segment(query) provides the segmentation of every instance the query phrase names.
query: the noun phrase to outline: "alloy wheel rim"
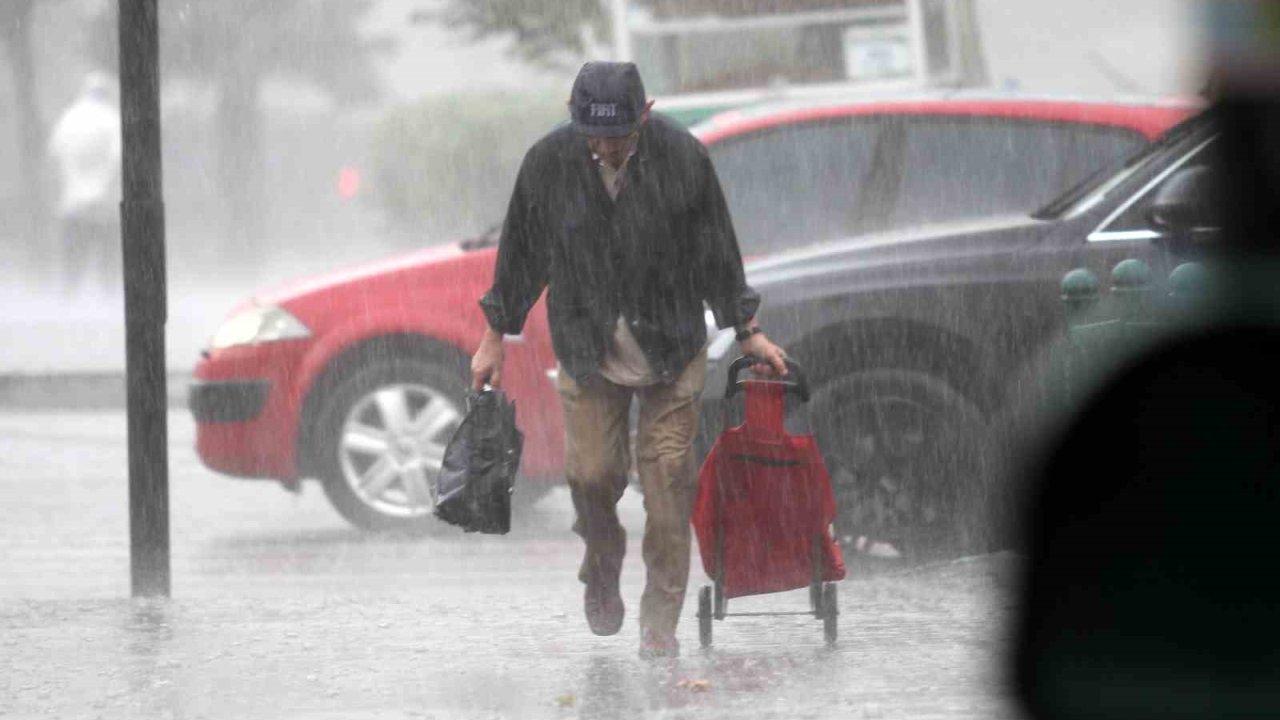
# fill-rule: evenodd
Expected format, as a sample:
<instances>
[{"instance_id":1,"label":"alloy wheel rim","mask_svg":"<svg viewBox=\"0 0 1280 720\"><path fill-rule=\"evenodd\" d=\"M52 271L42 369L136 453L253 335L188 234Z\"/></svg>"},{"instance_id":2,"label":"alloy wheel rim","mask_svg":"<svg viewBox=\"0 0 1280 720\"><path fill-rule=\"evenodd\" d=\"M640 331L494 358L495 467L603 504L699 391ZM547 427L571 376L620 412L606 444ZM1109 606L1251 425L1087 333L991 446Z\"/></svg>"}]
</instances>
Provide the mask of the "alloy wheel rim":
<instances>
[{"instance_id":1,"label":"alloy wheel rim","mask_svg":"<svg viewBox=\"0 0 1280 720\"><path fill-rule=\"evenodd\" d=\"M935 409L902 397L888 397L847 403L825 430L828 437L838 438L828 456L834 481L842 490L841 513L847 516L846 527L857 527L911 544L954 522L957 509L946 477L927 477L931 457L948 434L948 419Z\"/></svg>"},{"instance_id":2,"label":"alloy wheel rim","mask_svg":"<svg viewBox=\"0 0 1280 720\"><path fill-rule=\"evenodd\" d=\"M344 480L357 498L368 507L381 514L402 519L412 519L430 515L435 507L439 477L448 441L461 422L463 415L457 404L442 392L423 384L395 384L381 387L359 399L346 414L340 435L339 454Z\"/></svg>"}]
</instances>

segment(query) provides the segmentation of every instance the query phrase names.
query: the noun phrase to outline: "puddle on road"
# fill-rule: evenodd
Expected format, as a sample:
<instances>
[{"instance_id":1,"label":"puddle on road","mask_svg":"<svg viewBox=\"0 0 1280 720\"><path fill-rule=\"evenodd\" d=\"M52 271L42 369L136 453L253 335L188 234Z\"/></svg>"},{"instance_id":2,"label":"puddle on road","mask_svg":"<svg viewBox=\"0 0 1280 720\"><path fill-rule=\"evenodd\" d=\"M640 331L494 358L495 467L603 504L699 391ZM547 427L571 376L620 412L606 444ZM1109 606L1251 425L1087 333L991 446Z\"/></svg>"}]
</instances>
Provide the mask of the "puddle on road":
<instances>
[{"instance_id":1,"label":"puddle on road","mask_svg":"<svg viewBox=\"0 0 1280 720\"><path fill-rule=\"evenodd\" d=\"M999 691L998 642L1008 610L999 589L1009 561L990 560L844 582L841 641L833 649L823 646L820 623L808 618L733 618L716 624L715 648L702 652L688 604L680 632L682 658L648 662L637 657L638 636L632 618L617 637L597 638L586 632L573 595L556 579L517 588L498 582L406 592L136 601L5 601L0 604L0 655L11 670L0 704L0 715L78 717L222 717L609 718L622 717L827 718L831 717L994 718L1015 716ZM805 601L803 592L737 601L754 609L792 609Z\"/></svg>"}]
</instances>

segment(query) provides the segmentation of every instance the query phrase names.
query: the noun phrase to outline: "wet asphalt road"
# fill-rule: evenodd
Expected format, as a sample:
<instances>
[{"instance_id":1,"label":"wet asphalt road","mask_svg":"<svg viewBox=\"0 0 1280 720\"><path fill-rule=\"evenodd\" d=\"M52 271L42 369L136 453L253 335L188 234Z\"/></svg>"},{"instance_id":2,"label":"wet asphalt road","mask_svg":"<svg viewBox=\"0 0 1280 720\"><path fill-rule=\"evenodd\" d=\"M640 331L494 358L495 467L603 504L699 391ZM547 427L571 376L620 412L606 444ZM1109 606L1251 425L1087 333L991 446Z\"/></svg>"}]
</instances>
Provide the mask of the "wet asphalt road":
<instances>
[{"instance_id":1,"label":"wet asphalt road","mask_svg":"<svg viewBox=\"0 0 1280 720\"><path fill-rule=\"evenodd\" d=\"M0 414L0 498L6 517L0 540L0 718L983 718L1017 717L1003 689L1002 638L1010 612L1011 558L998 556L888 572L854 574L841 585L841 639L833 649L823 646L820 623L810 618L743 618L717 623L715 649L699 651L691 592L679 634L685 651L677 661L647 662L637 658L638 633L632 613L619 636L598 639L585 629L575 574L580 544L571 533L568 495L560 489L518 518L508 537L468 536L447 527L426 538L365 537L345 525L313 484L294 496L266 483L230 480L202 468L192 449L193 427L184 411L170 415L173 600L128 600L127 476L123 412L52 414ZM629 493L621 509L632 542L622 583L629 610L637 608L642 579L639 546L643 517L637 497ZM797 610L808 604L804 591L735 601L730 610ZM691 590L705 580L695 559Z\"/></svg>"}]
</instances>

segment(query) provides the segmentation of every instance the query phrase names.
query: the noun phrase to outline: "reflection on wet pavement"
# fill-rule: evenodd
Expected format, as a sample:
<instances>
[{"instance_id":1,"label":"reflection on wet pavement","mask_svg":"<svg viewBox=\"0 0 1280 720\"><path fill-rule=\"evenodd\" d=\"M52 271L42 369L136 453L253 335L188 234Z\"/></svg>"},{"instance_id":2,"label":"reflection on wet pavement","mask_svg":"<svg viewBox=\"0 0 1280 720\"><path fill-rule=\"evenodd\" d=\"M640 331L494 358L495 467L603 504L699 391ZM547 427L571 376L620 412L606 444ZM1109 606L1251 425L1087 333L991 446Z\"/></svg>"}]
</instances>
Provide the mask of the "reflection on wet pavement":
<instances>
[{"instance_id":1,"label":"reflection on wet pavement","mask_svg":"<svg viewBox=\"0 0 1280 720\"><path fill-rule=\"evenodd\" d=\"M186 419L175 413L173 428L174 599L129 601L123 443L108 442L124 431L122 416L42 418L47 436L18 438L3 431L19 418L0 416L0 496L11 518L0 531L0 661L10 670L0 676L0 717L173 718L1011 718L998 663L1008 600L1003 590L1014 561L1006 556L984 557L896 572L855 575L841 586L841 640L834 648L824 647L820 623L807 617L733 618L715 624L715 648L700 651L691 601L679 631L684 656L660 663L640 660L634 615L615 638L593 637L584 626L575 574L579 547L569 528L569 498L559 491L522 516L509 537L476 537L447 529L422 538L368 537L347 528L313 487L294 497L264 484L232 481L203 470L193 457ZM636 608L643 578L638 545L643 514L637 497L627 497L621 513L633 542L622 583L630 610ZM795 610L807 606L806 591L735 600L734 611ZM88 440L73 452L60 442L59 432ZM705 581L695 560L691 589Z\"/></svg>"}]
</instances>

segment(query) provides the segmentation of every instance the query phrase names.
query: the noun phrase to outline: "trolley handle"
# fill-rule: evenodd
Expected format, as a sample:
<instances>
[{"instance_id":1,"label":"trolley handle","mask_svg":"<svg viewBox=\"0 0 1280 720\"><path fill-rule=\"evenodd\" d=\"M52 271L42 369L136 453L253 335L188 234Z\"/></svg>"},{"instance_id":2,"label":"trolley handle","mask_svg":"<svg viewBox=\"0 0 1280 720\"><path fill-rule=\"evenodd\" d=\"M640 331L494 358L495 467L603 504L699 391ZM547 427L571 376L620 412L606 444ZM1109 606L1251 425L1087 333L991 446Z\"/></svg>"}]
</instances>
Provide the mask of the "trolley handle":
<instances>
[{"instance_id":1,"label":"trolley handle","mask_svg":"<svg viewBox=\"0 0 1280 720\"><path fill-rule=\"evenodd\" d=\"M785 392L797 394L803 402L808 402L810 398L810 390L805 376L799 364L790 358L784 360L790 374L782 382L786 387ZM752 355L745 355L736 359L729 367L725 395L726 399L734 397L745 381L739 381L738 376L743 369L759 364L769 364L764 360Z\"/></svg>"}]
</instances>

